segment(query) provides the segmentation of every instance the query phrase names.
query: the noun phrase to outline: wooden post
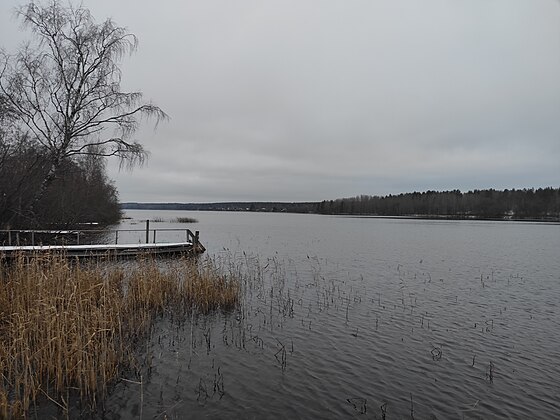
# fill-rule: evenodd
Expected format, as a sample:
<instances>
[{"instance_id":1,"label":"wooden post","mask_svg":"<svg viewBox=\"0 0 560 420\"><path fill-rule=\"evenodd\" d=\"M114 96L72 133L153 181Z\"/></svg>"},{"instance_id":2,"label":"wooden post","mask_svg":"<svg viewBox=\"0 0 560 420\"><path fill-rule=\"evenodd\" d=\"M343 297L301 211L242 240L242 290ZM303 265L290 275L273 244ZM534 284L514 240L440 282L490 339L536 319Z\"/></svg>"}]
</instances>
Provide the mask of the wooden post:
<instances>
[{"instance_id":1,"label":"wooden post","mask_svg":"<svg viewBox=\"0 0 560 420\"><path fill-rule=\"evenodd\" d=\"M149 243L149 224L150 222L148 218L146 221L146 244Z\"/></svg>"},{"instance_id":2,"label":"wooden post","mask_svg":"<svg viewBox=\"0 0 560 420\"><path fill-rule=\"evenodd\" d=\"M116 230L115 233L115 245L119 244L118 243L118 232L120 231Z\"/></svg>"},{"instance_id":3,"label":"wooden post","mask_svg":"<svg viewBox=\"0 0 560 420\"><path fill-rule=\"evenodd\" d=\"M12 241L11 230L9 230L8 233L8 243L10 247L12 245Z\"/></svg>"},{"instance_id":4,"label":"wooden post","mask_svg":"<svg viewBox=\"0 0 560 420\"><path fill-rule=\"evenodd\" d=\"M153 242L155 245L156 241L156 229L154 229L153 234Z\"/></svg>"},{"instance_id":5,"label":"wooden post","mask_svg":"<svg viewBox=\"0 0 560 420\"><path fill-rule=\"evenodd\" d=\"M32 231L31 234L31 238L32 246L36 245L35 244L34 241L35 243L35 231Z\"/></svg>"}]
</instances>

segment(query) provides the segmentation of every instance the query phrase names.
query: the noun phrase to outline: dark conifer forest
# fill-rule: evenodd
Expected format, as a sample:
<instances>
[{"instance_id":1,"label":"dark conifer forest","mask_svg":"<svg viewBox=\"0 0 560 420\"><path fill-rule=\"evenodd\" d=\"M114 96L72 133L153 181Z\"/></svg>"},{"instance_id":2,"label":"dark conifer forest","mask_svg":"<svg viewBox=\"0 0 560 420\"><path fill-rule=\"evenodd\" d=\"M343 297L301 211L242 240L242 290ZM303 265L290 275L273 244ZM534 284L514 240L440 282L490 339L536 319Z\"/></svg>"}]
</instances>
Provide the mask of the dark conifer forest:
<instances>
[{"instance_id":1,"label":"dark conifer forest","mask_svg":"<svg viewBox=\"0 0 560 420\"><path fill-rule=\"evenodd\" d=\"M560 188L549 188L498 190L491 189L469 191L464 193L458 190L415 192L384 196L373 196L363 195L351 198L346 198L320 202L317 207L317 212L323 214L375 215L380 216L408 216L425 217L479 219L511 219L560 220Z\"/></svg>"}]
</instances>

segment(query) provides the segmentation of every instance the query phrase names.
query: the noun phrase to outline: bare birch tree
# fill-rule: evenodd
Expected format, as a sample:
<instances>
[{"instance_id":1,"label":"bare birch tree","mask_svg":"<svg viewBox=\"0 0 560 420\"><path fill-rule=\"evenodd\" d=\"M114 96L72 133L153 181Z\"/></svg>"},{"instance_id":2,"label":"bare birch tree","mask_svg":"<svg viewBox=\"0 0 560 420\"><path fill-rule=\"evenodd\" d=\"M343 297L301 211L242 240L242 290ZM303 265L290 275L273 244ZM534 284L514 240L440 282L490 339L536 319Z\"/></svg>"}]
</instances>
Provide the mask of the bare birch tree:
<instances>
[{"instance_id":1,"label":"bare birch tree","mask_svg":"<svg viewBox=\"0 0 560 420\"><path fill-rule=\"evenodd\" d=\"M33 39L13 55L2 54L0 65L0 93L8 102L11 109L17 111L19 122L48 157L50 167L35 198L35 205L55 178L64 160L93 153L98 156L119 158L121 163L132 165L143 162L147 153L142 145L131 139L143 117L154 118L156 123L168 117L158 106L142 101L142 92L122 92L120 86L121 77L120 64L123 57L134 52L137 47L137 40L135 36L109 19L97 24L88 10L84 7L64 6L56 0L44 5L30 3L17 11L25 26L32 31Z\"/></svg>"}]
</instances>

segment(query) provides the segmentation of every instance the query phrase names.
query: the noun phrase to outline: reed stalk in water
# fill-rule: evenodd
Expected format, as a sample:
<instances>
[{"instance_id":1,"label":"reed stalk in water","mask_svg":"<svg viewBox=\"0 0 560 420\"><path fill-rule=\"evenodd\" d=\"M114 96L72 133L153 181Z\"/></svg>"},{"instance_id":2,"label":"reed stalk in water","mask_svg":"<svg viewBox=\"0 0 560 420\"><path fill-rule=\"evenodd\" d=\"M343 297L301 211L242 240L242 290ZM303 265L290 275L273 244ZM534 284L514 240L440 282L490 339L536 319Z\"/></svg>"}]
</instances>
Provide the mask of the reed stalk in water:
<instances>
[{"instance_id":1,"label":"reed stalk in water","mask_svg":"<svg viewBox=\"0 0 560 420\"><path fill-rule=\"evenodd\" d=\"M0 268L0 418L12 418L25 417L38 400L51 400L67 413L69 394L93 410L106 395L112 385L127 372L138 372L139 364L135 357L141 341L147 339L157 315L182 316L192 311L205 313L217 309L232 310L238 303L240 291L239 282L234 278L225 276L217 269L214 261L185 259L162 269L156 261L147 259L130 265L125 269L101 263L86 265L68 260L62 256L51 255L46 257L20 258L9 266Z\"/></svg>"}]
</instances>

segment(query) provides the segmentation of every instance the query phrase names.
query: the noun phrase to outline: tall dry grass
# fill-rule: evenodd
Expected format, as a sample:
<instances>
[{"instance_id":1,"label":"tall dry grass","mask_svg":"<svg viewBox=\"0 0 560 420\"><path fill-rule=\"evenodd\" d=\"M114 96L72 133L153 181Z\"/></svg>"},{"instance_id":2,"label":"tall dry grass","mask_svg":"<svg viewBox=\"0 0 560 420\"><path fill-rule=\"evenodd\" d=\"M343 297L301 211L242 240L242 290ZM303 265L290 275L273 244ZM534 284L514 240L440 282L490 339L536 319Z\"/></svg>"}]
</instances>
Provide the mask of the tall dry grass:
<instances>
[{"instance_id":1,"label":"tall dry grass","mask_svg":"<svg viewBox=\"0 0 560 420\"><path fill-rule=\"evenodd\" d=\"M135 356L138 346L148 335L158 314L181 315L193 310L205 312L220 308L233 309L239 301L240 287L238 280L223 275L212 260L185 259L162 269L157 262L148 259L129 265L127 269L100 263L87 265L67 260L63 256L52 255L45 257L21 258L0 270L0 418L24 418L37 401L47 399L67 411L70 398L77 398L93 410L106 395L109 389L126 371L138 369L139 364Z\"/></svg>"}]
</instances>

